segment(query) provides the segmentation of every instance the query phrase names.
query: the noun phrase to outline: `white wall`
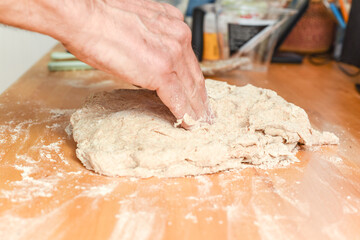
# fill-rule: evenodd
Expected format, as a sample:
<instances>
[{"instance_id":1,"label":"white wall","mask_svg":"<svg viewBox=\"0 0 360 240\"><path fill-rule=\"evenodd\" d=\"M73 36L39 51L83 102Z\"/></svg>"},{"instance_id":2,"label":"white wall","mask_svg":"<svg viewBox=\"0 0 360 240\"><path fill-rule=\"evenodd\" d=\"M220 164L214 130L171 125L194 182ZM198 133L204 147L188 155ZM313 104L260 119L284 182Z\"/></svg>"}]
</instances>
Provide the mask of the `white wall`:
<instances>
[{"instance_id":1,"label":"white wall","mask_svg":"<svg viewBox=\"0 0 360 240\"><path fill-rule=\"evenodd\" d=\"M0 94L12 84L47 52L57 43L57 41L47 36L35 33L0 25Z\"/></svg>"}]
</instances>

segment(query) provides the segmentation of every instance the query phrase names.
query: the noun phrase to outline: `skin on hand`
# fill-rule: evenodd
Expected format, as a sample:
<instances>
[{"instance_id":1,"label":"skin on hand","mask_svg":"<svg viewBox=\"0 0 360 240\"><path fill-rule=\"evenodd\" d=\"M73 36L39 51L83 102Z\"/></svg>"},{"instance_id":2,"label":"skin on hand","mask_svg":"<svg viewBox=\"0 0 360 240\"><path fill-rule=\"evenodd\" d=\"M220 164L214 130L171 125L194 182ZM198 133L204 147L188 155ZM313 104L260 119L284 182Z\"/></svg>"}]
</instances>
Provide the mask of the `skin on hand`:
<instances>
[{"instance_id":1,"label":"skin on hand","mask_svg":"<svg viewBox=\"0 0 360 240\"><path fill-rule=\"evenodd\" d=\"M162 101L167 106L177 119L183 118L186 113L194 119L200 119L211 123L211 113L209 108L203 75L191 46L191 32L189 28L183 21L183 14L173 6L148 0L102 0L84 1L72 0L72 6L66 6L67 11L66 17L70 27L58 35L59 39L69 51L83 61L98 69L115 75L128 82L151 90L155 90Z\"/></svg>"}]
</instances>

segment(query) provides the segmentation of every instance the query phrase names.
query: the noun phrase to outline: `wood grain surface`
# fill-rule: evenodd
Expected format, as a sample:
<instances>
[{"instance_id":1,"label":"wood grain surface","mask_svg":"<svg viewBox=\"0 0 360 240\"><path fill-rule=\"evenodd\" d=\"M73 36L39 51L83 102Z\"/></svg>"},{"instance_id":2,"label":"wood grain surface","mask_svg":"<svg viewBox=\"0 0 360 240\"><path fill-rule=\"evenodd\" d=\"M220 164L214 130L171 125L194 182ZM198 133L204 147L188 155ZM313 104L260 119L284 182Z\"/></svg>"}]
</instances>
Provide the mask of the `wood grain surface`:
<instances>
[{"instance_id":1,"label":"wood grain surface","mask_svg":"<svg viewBox=\"0 0 360 240\"><path fill-rule=\"evenodd\" d=\"M306 110L313 125L319 129L333 132L340 137L340 145L336 147L322 147L302 150L297 155L300 161L285 168L264 170L251 167L243 170L193 177L166 179L153 178L143 179L101 176L85 169L75 155L76 144L66 132L71 113L81 106L85 98L91 93L116 88L132 87L107 74L97 71L59 72L51 73L47 71L46 65L49 59L48 54L0 96L0 239L360 239L360 95L355 91L354 82L360 79L346 77L333 62L323 66L313 66L306 62L301 65L271 65L268 73L255 73L235 71L216 78L237 85L244 85L248 83L277 91L282 97Z\"/></svg>"}]
</instances>

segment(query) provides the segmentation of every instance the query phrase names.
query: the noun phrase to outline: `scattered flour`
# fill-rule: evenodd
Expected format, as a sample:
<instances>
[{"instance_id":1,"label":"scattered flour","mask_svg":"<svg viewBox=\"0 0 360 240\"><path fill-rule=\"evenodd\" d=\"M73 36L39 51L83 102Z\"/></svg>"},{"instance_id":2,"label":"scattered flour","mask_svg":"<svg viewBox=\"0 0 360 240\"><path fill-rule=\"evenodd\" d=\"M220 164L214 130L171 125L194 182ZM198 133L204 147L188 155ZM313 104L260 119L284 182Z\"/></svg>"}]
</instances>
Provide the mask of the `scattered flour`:
<instances>
[{"instance_id":1,"label":"scattered flour","mask_svg":"<svg viewBox=\"0 0 360 240\"><path fill-rule=\"evenodd\" d=\"M63 179L71 176L83 174L88 175L89 171L72 171L65 168L70 166L68 159L64 156L63 147L69 139L63 134L59 136L58 133L63 131L67 123L68 126L70 116L74 111L74 109L54 109L38 106L40 107L32 109L34 118L29 118L22 114L25 119L16 121L12 120L6 121L0 125L0 166L10 166L19 171L20 179L15 181L8 181L8 188L0 189L0 198L7 199L14 203L20 203L29 202L37 198L51 198L59 183ZM112 189L108 189L104 186L95 184L86 187L83 194L91 197L102 196L102 194L109 193ZM30 146L27 146L32 129L39 129L39 126L51 132L45 133L46 139L43 136L31 142ZM15 155L15 161L8 163L4 157L8 154L8 146L16 142L19 143L18 151ZM57 174L47 174L45 170L38 167L40 163L45 167L56 169ZM11 119L13 115L19 118L18 113L9 111L7 115ZM45 116L42 121L36 118L37 114L41 114ZM26 102L21 104L28 104Z\"/></svg>"},{"instance_id":2,"label":"scattered flour","mask_svg":"<svg viewBox=\"0 0 360 240\"><path fill-rule=\"evenodd\" d=\"M65 165L69 165L69 163L67 159L65 158L62 150L62 146L65 142L65 141L61 139L61 140L49 144L45 144L38 148L40 156L47 159L52 162L57 162L56 158L57 159L60 159ZM44 142L43 140L42 143Z\"/></svg>"},{"instance_id":3,"label":"scattered flour","mask_svg":"<svg viewBox=\"0 0 360 240\"><path fill-rule=\"evenodd\" d=\"M57 129L61 127L61 125L57 123L55 123L51 125L48 125L45 127L52 130Z\"/></svg>"},{"instance_id":4,"label":"scattered flour","mask_svg":"<svg viewBox=\"0 0 360 240\"><path fill-rule=\"evenodd\" d=\"M33 217L23 217L19 216L15 213L9 212L5 212L0 215L0 229L1 239L17 240L18 239L29 239L29 235L34 239L53 239L51 237L66 220L62 214L61 214L65 206L60 206L55 210L49 213L43 214L39 216ZM49 228L44 231L44 225L45 223L49 224L50 228ZM62 236L58 236L59 240Z\"/></svg>"},{"instance_id":5,"label":"scattered flour","mask_svg":"<svg viewBox=\"0 0 360 240\"><path fill-rule=\"evenodd\" d=\"M343 162L342 158L336 156L332 156L328 158L329 161L335 163L342 163Z\"/></svg>"},{"instance_id":6,"label":"scattered flour","mask_svg":"<svg viewBox=\"0 0 360 240\"><path fill-rule=\"evenodd\" d=\"M185 217L186 220L190 220L194 223L198 223L198 220L196 216L194 215L192 214L194 213L189 212Z\"/></svg>"},{"instance_id":7,"label":"scattered flour","mask_svg":"<svg viewBox=\"0 0 360 240\"><path fill-rule=\"evenodd\" d=\"M55 186L59 180L58 176L53 176L45 178L35 179L30 175L36 172L36 167L32 166L14 165L15 169L22 171L21 175L22 179L18 181L14 181L8 184L16 190L1 190L0 197L4 197L8 199L12 202L25 202L30 201L38 197L51 197L54 190L56 190Z\"/></svg>"},{"instance_id":8,"label":"scattered flour","mask_svg":"<svg viewBox=\"0 0 360 240\"><path fill-rule=\"evenodd\" d=\"M194 178L198 181L198 185L197 183L199 193L201 196L205 196L209 194L212 186L213 186L213 184L208 176L197 176Z\"/></svg>"},{"instance_id":9,"label":"scattered flour","mask_svg":"<svg viewBox=\"0 0 360 240\"><path fill-rule=\"evenodd\" d=\"M151 239L158 240L163 239L163 235L165 230L165 224L158 224L162 222L166 223L164 218L160 216L159 220L159 213L155 211L140 211L136 212L130 211L126 208L122 208L119 214L116 215L117 221L113 231L109 239L112 240L120 240L147 239Z\"/></svg>"},{"instance_id":10,"label":"scattered flour","mask_svg":"<svg viewBox=\"0 0 360 240\"><path fill-rule=\"evenodd\" d=\"M81 193L81 196L92 197L102 197L109 194L113 192L114 190L118 185L119 184L115 182L105 185L101 185L88 187L86 190Z\"/></svg>"},{"instance_id":11,"label":"scattered flour","mask_svg":"<svg viewBox=\"0 0 360 240\"><path fill-rule=\"evenodd\" d=\"M56 119L63 116L68 116L70 113L70 115L76 110L74 109L49 109L50 113L51 113L52 116L50 116L54 119ZM46 111L48 110L48 109L43 109Z\"/></svg>"}]
</instances>

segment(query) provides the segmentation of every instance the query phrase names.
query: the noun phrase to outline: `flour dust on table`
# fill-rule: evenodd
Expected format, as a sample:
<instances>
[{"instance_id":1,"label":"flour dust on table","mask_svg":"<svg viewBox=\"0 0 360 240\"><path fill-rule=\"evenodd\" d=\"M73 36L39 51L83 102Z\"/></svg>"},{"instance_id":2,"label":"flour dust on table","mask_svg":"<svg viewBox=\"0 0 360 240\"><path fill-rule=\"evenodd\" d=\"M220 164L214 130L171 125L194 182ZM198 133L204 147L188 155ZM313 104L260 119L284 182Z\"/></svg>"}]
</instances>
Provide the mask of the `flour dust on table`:
<instances>
[{"instance_id":1,"label":"flour dust on table","mask_svg":"<svg viewBox=\"0 0 360 240\"><path fill-rule=\"evenodd\" d=\"M143 89L137 90L124 89L97 93L88 98L84 106L73 114L71 118L74 139L77 143L76 154L85 167L101 174L112 176L161 177L175 177L213 173L224 170L237 169L252 166L264 168L284 167L297 160L295 155L301 144L310 146L328 144L338 144L339 140L334 134L327 132L322 133L312 128L307 115L305 111L299 107L287 102L273 91L256 87L249 85L242 87L233 86L223 82L207 79L206 84L211 108L216 117L212 125L198 122L189 130L174 126L189 119L176 120L166 106L160 101L155 92Z\"/></svg>"}]
</instances>

